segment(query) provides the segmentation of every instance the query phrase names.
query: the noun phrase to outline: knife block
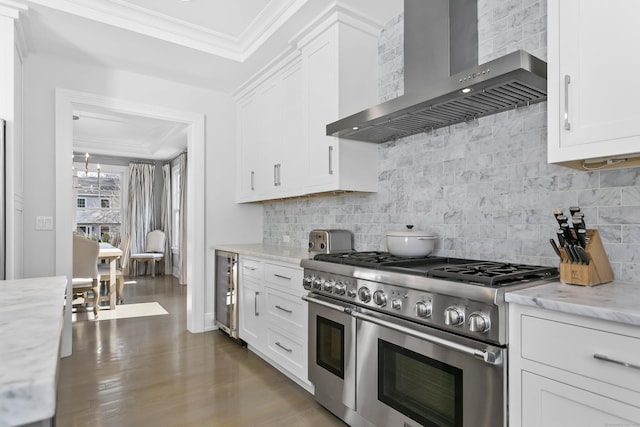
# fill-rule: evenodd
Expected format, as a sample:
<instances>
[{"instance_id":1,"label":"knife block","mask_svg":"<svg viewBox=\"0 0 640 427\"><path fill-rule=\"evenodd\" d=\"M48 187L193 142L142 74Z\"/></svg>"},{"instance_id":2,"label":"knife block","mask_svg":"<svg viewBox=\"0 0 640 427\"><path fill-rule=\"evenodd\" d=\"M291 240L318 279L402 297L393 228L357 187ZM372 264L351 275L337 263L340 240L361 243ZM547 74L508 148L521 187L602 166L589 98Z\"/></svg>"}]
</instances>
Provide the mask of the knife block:
<instances>
[{"instance_id":1,"label":"knife block","mask_svg":"<svg viewBox=\"0 0 640 427\"><path fill-rule=\"evenodd\" d=\"M586 252L589 257L590 261L588 265L570 262L564 249L560 249L562 255L562 259L568 261L561 261L560 266L560 282L568 284L590 286L611 282L614 278L614 274L607 256L598 231L594 230L587 230L586 237Z\"/></svg>"}]
</instances>

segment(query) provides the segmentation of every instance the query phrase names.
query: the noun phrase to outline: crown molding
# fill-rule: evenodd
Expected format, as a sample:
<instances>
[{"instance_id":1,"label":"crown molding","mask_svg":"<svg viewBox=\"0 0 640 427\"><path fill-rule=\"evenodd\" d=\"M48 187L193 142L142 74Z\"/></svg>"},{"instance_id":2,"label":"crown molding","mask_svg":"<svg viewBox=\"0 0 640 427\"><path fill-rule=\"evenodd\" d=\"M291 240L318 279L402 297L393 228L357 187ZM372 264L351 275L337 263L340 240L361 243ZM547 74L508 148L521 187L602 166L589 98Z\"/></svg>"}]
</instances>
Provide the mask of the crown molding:
<instances>
[{"instance_id":1,"label":"crown molding","mask_svg":"<svg viewBox=\"0 0 640 427\"><path fill-rule=\"evenodd\" d=\"M15 0L0 0L0 16L4 16L17 20L20 18L20 13L28 11L28 7L23 1Z\"/></svg>"},{"instance_id":2,"label":"crown molding","mask_svg":"<svg viewBox=\"0 0 640 427\"><path fill-rule=\"evenodd\" d=\"M294 14L309 0L276 0L269 2L267 6L239 37L232 37L179 19L128 3L123 0L28 0L33 3L121 28L239 62L244 62L254 52ZM12 2L16 0L0 0L0 8L4 2Z\"/></svg>"}]
</instances>

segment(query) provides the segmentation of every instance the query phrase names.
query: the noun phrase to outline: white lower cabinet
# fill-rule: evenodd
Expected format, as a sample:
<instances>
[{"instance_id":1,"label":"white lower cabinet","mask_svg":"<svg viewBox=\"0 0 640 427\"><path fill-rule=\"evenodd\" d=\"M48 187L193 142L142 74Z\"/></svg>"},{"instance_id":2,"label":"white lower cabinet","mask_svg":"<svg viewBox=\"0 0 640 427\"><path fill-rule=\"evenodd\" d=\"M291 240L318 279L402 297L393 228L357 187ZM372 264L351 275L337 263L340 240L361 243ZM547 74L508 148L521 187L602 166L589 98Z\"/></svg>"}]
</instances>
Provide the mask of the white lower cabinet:
<instances>
[{"instance_id":1,"label":"white lower cabinet","mask_svg":"<svg viewBox=\"0 0 640 427\"><path fill-rule=\"evenodd\" d=\"M509 427L582 427L625 426L640 425L640 331L634 326L530 307L509 304L509 338L510 342L509 369Z\"/></svg>"},{"instance_id":2,"label":"white lower cabinet","mask_svg":"<svg viewBox=\"0 0 640 427\"><path fill-rule=\"evenodd\" d=\"M263 319L264 315L262 307L263 294L262 289L263 263L261 260L252 258L240 257L240 269L238 289L239 297L238 311L239 323L239 338L246 342L253 347L263 349L266 344Z\"/></svg>"},{"instance_id":3,"label":"white lower cabinet","mask_svg":"<svg viewBox=\"0 0 640 427\"><path fill-rule=\"evenodd\" d=\"M300 298L306 293L302 286L303 270L299 265L259 258L245 258L240 254L241 275L239 286L240 299L239 310L239 337L247 343L249 348L308 391L312 393L313 387L308 378L308 359L307 303Z\"/></svg>"}]
</instances>

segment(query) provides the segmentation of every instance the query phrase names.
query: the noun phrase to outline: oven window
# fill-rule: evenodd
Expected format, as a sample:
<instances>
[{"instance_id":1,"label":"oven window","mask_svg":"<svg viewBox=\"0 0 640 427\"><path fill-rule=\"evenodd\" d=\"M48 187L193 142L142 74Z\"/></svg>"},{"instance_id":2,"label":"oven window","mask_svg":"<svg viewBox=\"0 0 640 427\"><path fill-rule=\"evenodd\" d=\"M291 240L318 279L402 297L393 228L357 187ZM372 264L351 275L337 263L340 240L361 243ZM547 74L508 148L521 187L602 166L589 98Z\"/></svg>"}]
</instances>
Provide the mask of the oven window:
<instances>
[{"instance_id":1,"label":"oven window","mask_svg":"<svg viewBox=\"0 0 640 427\"><path fill-rule=\"evenodd\" d=\"M462 370L382 340L378 340L378 399L400 412L427 427L462 427Z\"/></svg>"},{"instance_id":2,"label":"oven window","mask_svg":"<svg viewBox=\"0 0 640 427\"><path fill-rule=\"evenodd\" d=\"M316 316L317 322L317 330L316 363L342 379L344 379L344 325L332 321L320 316Z\"/></svg>"}]
</instances>

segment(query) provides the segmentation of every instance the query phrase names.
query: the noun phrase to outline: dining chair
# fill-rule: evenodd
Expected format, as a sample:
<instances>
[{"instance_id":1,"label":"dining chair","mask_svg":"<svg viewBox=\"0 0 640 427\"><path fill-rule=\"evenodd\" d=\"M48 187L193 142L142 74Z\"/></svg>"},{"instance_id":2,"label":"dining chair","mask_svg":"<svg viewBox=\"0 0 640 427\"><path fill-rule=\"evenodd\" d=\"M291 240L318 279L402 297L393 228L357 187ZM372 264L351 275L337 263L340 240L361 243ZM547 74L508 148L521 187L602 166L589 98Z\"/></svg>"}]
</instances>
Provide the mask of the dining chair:
<instances>
[{"instance_id":1,"label":"dining chair","mask_svg":"<svg viewBox=\"0 0 640 427\"><path fill-rule=\"evenodd\" d=\"M123 238L121 250L122 250L122 255L118 262L115 279L116 281L116 303L123 304L124 302L123 292L124 284L124 279L123 266L127 265L127 261L130 241L128 235ZM101 278L101 281L106 283L106 288L110 290L110 268L109 264L99 264L99 270Z\"/></svg>"},{"instance_id":2,"label":"dining chair","mask_svg":"<svg viewBox=\"0 0 640 427\"><path fill-rule=\"evenodd\" d=\"M144 262L145 268L144 274L147 275L147 265L151 264L151 276L155 277L156 264L157 266L158 264L160 273L164 275L164 257L166 237L164 232L160 230L155 230L148 233L146 237L144 252L131 254L129 260L129 270L131 275L136 275L136 271L134 267L137 267L137 263Z\"/></svg>"},{"instance_id":3,"label":"dining chair","mask_svg":"<svg viewBox=\"0 0 640 427\"><path fill-rule=\"evenodd\" d=\"M99 309L99 293L100 275L97 266L99 250L99 243L88 239L80 234L74 234L73 239L72 298L82 295L84 299L84 304L86 308L88 297L88 293L92 291L94 316L97 318Z\"/></svg>"}]
</instances>

